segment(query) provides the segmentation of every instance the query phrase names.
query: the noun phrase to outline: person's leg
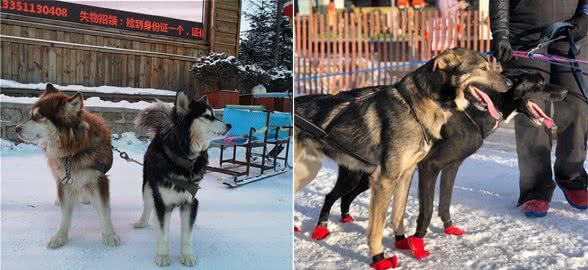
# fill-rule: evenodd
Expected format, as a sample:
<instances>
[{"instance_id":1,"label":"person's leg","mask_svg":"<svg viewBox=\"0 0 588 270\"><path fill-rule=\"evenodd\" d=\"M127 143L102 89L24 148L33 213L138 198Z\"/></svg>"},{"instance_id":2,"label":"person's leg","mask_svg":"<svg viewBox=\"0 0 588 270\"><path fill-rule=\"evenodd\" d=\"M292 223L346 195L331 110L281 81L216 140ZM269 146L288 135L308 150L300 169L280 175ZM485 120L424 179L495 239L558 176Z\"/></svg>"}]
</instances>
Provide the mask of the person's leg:
<instances>
[{"instance_id":1,"label":"person's leg","mask_svg":"<svg viewBox=\"0 0 588 270\"><path fill-rule=\"evenodd\" d=\"M584 163L586 159L588 134L588 103L584 100L579 87L569 67L565 66L554 65L552 68L552 75L551 82L568 89L569 93L563 101L554 103L555 114L554 115L554 120L558 128L557 144L556 149L556 159L554 167L555 179L562 190L566 198L571 205L580 209L584 209L588 208L588 176L584 167ZM588 49L588 40L584 40L581 45L581 54L577 57L583 59ZM567 53L567 46L559 46L559 50L555 50L551 53L559 54ZM588 65L582 65L581 67L584 71L588 71ZM588 83L588 76L583 76L585 83Z\"/></svg>"},{"instance_id":2,"label":"person's leg","mask_svg":"<svg viewBox=\"0 0 588 270\"><path fill-rule=\"evenodd\" d=\"M550 201L555 185L552 179L551 162L550 158L551 146L551 134L550 130L544 127L537 127L533 125L529 118L523 115L520 115L515 118L515 130L519 170L520 192L518 203L519 206L528 201L533 200ZM550 81L550 66L546 63L520 58L515 58L512 62L508 63L506 69L519 68L538 72L543 76L546 81ZM550 106L544 103L537 103L540 107L548 113Z\"/></svg>"}]
</instances>

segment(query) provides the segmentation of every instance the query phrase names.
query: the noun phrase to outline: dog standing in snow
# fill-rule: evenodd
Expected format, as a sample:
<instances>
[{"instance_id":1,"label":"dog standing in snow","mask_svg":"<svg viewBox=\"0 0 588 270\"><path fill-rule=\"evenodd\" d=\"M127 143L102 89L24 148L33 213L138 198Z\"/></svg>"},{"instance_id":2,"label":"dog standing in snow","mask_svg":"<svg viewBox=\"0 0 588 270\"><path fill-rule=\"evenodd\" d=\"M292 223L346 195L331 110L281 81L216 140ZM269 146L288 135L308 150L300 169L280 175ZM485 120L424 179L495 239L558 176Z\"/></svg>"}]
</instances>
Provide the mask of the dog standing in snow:
<instances>
[{"instance_id":1,"label":"dog standing in snow","mask_svg":"<svg viewBox=\"0 0 588 270\"><path fill-rule=\"evenodd\" d=\"M58 231L49 241L48 247L53 249L61 247L66 243L72 220L72 212L80 197L89 198L91 203L96 207L100 221L103 243L110 246L119 246L120 238L114 231L111 219L109 196L109 180L106 174L112 166L111 130L102 118L83 110L83 96L79 93L73 96L67 96L58 90L51 84L47 84L46 89L37 102L33 105L30 118L16 127L17 136L24 141L42 145L53 175L56 179L59 204L61 208L61 221Z\"/></svg>"},{"instance_id":2,"label":"dog standing in snow","mask_svg":"<svg viewBox=\"0 0 588 270\"><path fill-rule=\"evenodd\" d=\"M154 206L160 231L155 262L159 266L166 266L170 264L169 249L169 228L171 211L176 207L180 207L181 227L181 263L187 266L194 266L195 260L192 255L192 229L197 215L198 201L195 197L199 184L205 173L208 162L208 137L209 133L226 134L232 126L216 118L213 110L208 104L206 97L195 100L190 99L184 92L178 92L174 107L159 102L147 108L138 115L135 123L138 129L147 132L152 139L144 158L143 183L142 187L144 204L144 209L140 220L134 224L134 228L143 228L147 224Z\"/></svg>"}]
</instances>

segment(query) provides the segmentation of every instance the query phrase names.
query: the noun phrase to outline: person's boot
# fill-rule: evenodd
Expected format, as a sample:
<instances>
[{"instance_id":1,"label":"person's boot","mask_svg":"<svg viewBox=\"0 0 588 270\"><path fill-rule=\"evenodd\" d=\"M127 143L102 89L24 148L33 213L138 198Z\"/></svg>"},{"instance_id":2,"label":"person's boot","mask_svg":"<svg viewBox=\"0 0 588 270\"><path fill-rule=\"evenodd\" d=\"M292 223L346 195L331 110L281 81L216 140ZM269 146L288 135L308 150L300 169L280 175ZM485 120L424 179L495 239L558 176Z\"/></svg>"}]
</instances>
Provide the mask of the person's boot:
<instances>
[{"instance_id":1,"label":"person's boot","mask_svg":"<svg viewBox=\"0 0 588 270\"><path fill-rule=\"evenodd\" d=\"M542 217L546 216L549 206L549 202L545 200L530 200L522 204L522 210L526 217Z\"/></svg>"},{"instance_id":2,"label":"person's boot","mask_svg":"<svg viewBox=\"0 0 588 270\"><path fill-rule=\"evenodd\" d=\"M588 209L588 188L586 184L582 183L583 179L575 179L571 180L565 181L560 180L556 180L556 182L564 194L565 198L572 207L583 210Z\"/></svg>"}]
</instances>

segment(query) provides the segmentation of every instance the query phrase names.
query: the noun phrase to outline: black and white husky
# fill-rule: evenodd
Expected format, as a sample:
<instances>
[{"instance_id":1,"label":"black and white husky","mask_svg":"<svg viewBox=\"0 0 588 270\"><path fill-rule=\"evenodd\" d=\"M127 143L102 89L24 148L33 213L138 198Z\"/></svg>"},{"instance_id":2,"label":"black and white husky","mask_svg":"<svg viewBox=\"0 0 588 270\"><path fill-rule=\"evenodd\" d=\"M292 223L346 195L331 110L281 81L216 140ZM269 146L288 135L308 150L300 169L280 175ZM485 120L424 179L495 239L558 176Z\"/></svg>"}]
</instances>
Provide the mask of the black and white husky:
<instances>
[{"instance_id":1,"label":"black and white husky","mask_svg":"<svg viewBox=\"0 0 588 270\"><path fill-rule=\"evenodd\" d=\"M192 228L196 218L198 206L198 201L194 196L205 173L208 162L208 133L225 134L231 126L216 118L213 110L208 104L206 97L195 100L190 100L184 92L178 92L174 107L158 102L148 107L137 116L135 123L138 129L147 131L152 139L144 157L143 183L142 187L144 204L144 209L140 220L134 224L134 228L144 228L148 221L154 206L160 231L155 262L158 266L166 266L170 264L168 237L171 211L176 207L180 207L181 227L181 263L187 266L194 266L195 260L192 255Z\"/></svg>"}]
</instances>

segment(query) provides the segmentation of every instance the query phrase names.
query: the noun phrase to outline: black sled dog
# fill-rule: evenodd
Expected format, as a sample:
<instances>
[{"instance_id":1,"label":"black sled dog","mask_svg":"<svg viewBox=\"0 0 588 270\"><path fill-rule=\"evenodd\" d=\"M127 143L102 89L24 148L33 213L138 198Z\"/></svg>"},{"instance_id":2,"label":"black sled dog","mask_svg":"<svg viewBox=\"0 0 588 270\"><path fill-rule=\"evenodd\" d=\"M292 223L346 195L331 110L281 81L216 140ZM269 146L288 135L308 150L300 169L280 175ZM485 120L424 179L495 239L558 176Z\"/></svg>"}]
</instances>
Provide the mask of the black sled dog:
<instances>
[{"instance_id":1,"label":"black sled dog","mask_svg":"<svg viewBox=\"0 0 588 270\"><path fill-rule=\"evenodd\" d=\"M208 104L206 96L197 100L193 100L184 93L179 91L174 107L158 102L147 108L138 115L135 122L138 129L146 131L152 137L152 141L147 150L144 157L143 183L142 188L144 204L144 209L140 220L134 224L134 228L144 228L148 222L154 206L160 231L155 262L159 266L165 266L170 265L168 233L169 235L170 215L174 208L179 207L181 220L181 253L180 262L187 266L193 266L195 262L192 252L192 229L196 218L198 207L198 200L194 198L205 173L208 162L208 137L209 133L225 134L232 126L216 118L213 110Z\"/></svg>"}]
</instances>

